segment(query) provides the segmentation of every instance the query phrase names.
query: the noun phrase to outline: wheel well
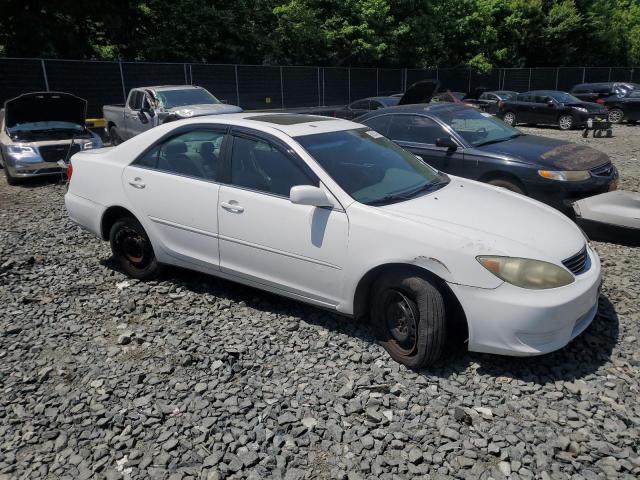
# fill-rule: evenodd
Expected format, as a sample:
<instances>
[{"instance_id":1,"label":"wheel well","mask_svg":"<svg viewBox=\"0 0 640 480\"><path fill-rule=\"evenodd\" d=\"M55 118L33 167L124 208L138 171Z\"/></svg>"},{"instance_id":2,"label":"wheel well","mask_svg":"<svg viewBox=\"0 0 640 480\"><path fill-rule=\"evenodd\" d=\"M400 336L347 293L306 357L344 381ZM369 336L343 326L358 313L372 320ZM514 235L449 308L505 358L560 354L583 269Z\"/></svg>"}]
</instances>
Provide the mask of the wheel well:
<instances>
[{"instance_id":1,"label":"wheel well","mask_svg":"<svg viewBox=\"0 0 640 480\"><path fill-rule=\"evenodd\" d=\"M117 206L113 206L108 208L105 212L102 217L101 224L101 235L104 240L108 240L110 231L114 223L119 219L126 216L136 218L130 211L123 207Z\"/></svg>"},{"instance_id":2,"label":"wheel well","mask_svg":"<svg viewBox=\"0 0 640 480\"><path fill-rule=\"evenodd\" d=\"M526 189L523 184L518 177L510 173L506 172L499 171L495 171L484 174L479 180L481 182L487 183L493 180L501 179L513 183L519 187L522 191L526 193Z\"/></svg>"},{"instance_id":3,"label":"wheel well","mask_svg":"<svg viewBox=\"0 0 640 480\"><path fill-rule=\"evenodd\" d=\"M356 288L354 299L354 318L363 318L367 316L369 312L370 299L372 286L376 280L382 276L394 271L401 270L427 277L433 282L443 296L445 303L447 314L447 323L451 327L451 331L455 333L465 340L468 338L468 329L466 317L462 306L453 292L444 280L430 271L420 267L413 265L398 263L380 265L367 272L359 282Z\"/></svg>"}]
</instances>

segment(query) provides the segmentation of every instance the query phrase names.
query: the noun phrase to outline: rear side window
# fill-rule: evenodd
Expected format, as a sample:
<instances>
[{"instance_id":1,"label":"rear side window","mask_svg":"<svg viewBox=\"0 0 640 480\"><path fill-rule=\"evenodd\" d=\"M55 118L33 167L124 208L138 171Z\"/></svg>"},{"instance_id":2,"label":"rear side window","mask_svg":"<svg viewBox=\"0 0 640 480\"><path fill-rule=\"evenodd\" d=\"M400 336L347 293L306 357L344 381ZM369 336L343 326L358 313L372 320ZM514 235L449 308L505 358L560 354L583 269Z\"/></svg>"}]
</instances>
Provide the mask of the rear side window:
<instances>
[{"instance_id":1,"label":"rear side window","mask_svg":"<svg viewBox=\"0 0 640 480\"><path fill-rule=\"evenodd\" d=\"M308 185L319 186L319 182L313 173L300 161L292 157L268 142L259 139L236 136L233 141L233 146L231 158L231 184L240 187L281 196L289 198L291 187L299 185Z\"/></svg>"},{"instance_id":2,"label":"rear side window","mask_svg":"<svg viewBox=\"0 0 640 480\"><path fill-rule=\"evenodd\" d=\"M531 101L531 97L530 95L520 94L522 95L517 95L516 100L518 101L525 102L529 102Z\"/></svg>"},{"instance_id":3,"label":"rear side window","mask_svg":"<svg viewBox=\"0 0 640 480\"><path fill-rule=\"evenodd\" d=\"M426 117L419 115L393 115L388 137L393 140L414 142L418 143L435 144L435 140L440 137L449 136L442 127L432 120Z\"/></svg>"},{"instance_id":4,"label":"rear side window","mask_svg":"<svg viewBox=\"0 0 640 480\"><path fill-rule=\"evenodd\" d=\"M390 115L383 115L368 119L360 123L363 123L379 133L383 135L388 136L388 131L392 116Z\"/></svg>"},{"instance_id":5,"label":"rear side window","mask_svg":"<svg viewBox=\"0 0 640 480\"><path fill-rule=\"evenodd\" d=\"M165 172L207 180L218 180L221 170L220 152L225 133L211 130L194 130L171 138L157 145L135 161L132 165L160 170Z\"/></svg>"}]
</instances>

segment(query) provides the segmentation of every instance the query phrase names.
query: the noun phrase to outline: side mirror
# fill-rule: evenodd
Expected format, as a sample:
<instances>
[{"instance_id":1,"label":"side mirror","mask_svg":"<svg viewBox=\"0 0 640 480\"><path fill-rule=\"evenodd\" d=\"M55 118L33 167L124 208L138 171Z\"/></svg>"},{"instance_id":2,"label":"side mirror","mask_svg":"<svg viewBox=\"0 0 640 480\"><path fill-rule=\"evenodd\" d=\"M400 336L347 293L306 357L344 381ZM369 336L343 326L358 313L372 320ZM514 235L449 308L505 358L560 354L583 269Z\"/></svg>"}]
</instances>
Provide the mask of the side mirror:
<instances>
[{"instance_id":1,"label":"side mirror","mask_svg":"<svg viewBox=\"0 0 640 480\"><path fill-rule=\"evenodd\" d=\"M138 112L138 117L140 121L144 124L148 123L149 121L147 117L144 112L142 110Z\"/></svg>"},{"instance_id":2,"label":"side mirror","mask_svg":"<svg viewBox=\"0 0 640 480\"><path fill-rule=\"evenodd\" d=\"M442 138L437 138L435 142L435 146L447 148L449 150L456 150L458 147L457 143L450 137L440 137Z\"/></svg>"},{"instance_id":3,"label":"side mirror","mask_svg":"<svg viewBox=\"0 0 640 480\"><path fill-rule=\"evenodd\" d=\"M316 207L331 207L333 206L326 194L321 188L308 185L298 185L292 187L290 191L290 201L295 204L315 206Z\"/></svg>"},{"instance_id":4,"label":"side mirror","mask_svg":"<svg viewBox=\"0 0 640 480\"><path fill-rule=\"evenodd\" d=\"M548 100L547 102L547 106L549 107L553 107L555 106L555 102L552 100Z\"/></svg>"}]
</instances>

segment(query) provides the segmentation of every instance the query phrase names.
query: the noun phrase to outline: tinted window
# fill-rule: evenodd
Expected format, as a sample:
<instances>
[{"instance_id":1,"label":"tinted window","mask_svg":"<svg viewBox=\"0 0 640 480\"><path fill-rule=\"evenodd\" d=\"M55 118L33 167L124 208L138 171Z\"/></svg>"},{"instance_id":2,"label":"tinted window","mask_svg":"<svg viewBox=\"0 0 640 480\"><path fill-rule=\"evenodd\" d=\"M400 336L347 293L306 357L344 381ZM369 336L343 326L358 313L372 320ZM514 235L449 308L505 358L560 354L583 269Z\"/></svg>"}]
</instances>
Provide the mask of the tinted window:
<instances>
[{"instance_id":1,"label":"tinted window","mask_svg":"<svg viewBox=\"0 0 640 480\"><path fill-rule=\"evenodd\" d=\"M138 110L141 108L142 103L143 93L137 90L132 92L129 98L129 102L128 104L129 108L133 109Z\"/></svg>"},{"instance_id":2,"label":"tinted window","mask_svg":"<svg viewBox=\"0 0 640 480\"><path fill-rule=\"evenodd\" d=\"M383 204L401 201L440 187L448 182L448 177L432 168L378 133L367 129L355 129L310 135L295 138L338 184L357 201L369 204Z\"/></svg>"},{"instance_id":3,"label":"tinted window","mask_svg":"<svg viewBox=\"0 0 640 480\"><path fill-rule=\"evenodd\" d=\"M220 154L224 133L210 130L195 130L174 137L153 148L134 162L135 165L147 167L181 175L210 180L217 180L220 170Z\"/></svg>"},{"instance_id":4,"label":"tinted window","mask_svg":"<svg viewBox=\"0 0 640 480\"><path fill-rule=\"evenodd\" d=\"M218 104L221 102L206 90L202 88L190 88L188 89L162 90L157 92L157 96L161 104L166 108L172 108L189 105L208 104Z\"/></svg>"},{"instance_id":5,"label":"tinted window","mask_svg":"<svg viewBox=\"0 0 640 480\"><path fill-rule=\"evenodd\" d=\"M374 130L375 130L383 135L388 136L388 132L389 126L392 116L390 115L383 115L368 119L360 123L363 123L367 125Z\"/></svg>"},{"instance_id":6,"label":"tinted window","mask_svg":"<svg viewBox=\"0 0 640 480\"><path fill-rule=\"evenodd\" d=\"M435 122L427 117L416 115L394 115L391 124L388 136L393 140L406 141L431 144L435 144L435 140L440 137L448 136L444 129Z\"/></svg>"},{"instance_id":7,"label":"tinted window","mask_svg":"<svg viewBox=\"0 0 640 480\"><path fill-rule=\"evenodd\" d=\"M369 108L369 101L367 100L360 100L362 101L357 101L352 103L350 106L351 109L363 109L368 110Z\"/></svg>"},{"instance_id":8,"label":"tinted window","mask_svg":"<svg viewBox=\"0 0 640 480\"><path fill-rule=\"evenodd\" d=\"M530 102L531 100L531 96L527 94L518 94L516 98L517 101L526 102Z\"/></svg>"},{"instance_id":9,"label":"tinted window","mask_svg":"<svg viewBox=\"0 0 640 480\"><path fill-rule=\"evenodd\" d=\"M319 185L318 181L308 169L297 160L284 153L279 149L267 142L260 140L241 137L234 137L231 164L231 183L234 185L273 194L289 197L291 187L298 185Z\"/></svg>"}]
</instances>

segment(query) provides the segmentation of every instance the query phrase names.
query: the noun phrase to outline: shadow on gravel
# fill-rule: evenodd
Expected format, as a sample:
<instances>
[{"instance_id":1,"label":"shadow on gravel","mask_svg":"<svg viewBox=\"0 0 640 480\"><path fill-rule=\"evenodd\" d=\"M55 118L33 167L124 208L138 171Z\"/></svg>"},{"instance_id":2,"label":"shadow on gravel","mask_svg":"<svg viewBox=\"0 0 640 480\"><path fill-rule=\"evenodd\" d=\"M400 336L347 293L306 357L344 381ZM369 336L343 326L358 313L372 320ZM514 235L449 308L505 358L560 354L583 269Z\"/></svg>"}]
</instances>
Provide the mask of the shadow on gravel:
<instances>
[{"instance_id":1,"label":"shadow on gravel","mask_svg":"<svg viewBox=\"0 0 640 480\"><path fill-rule=\"evenodd\" d=\"M595 372L609 360L619 334L619 321L614 306L603 294L599 299L599 313L587 330L561 350L545 355L533 357L512 357L468 352L460 338L453 338L448 341L442 358L434 365L417 373L431 380L435 378L446 378L467 372L475 365L477 374L503 379L516 379L539 384L580 379ZM163 280L167 280L176 286L194 293L209 293L221 299L243 304L251 308L283 316L296 316L306 323L318 326L359 339L368 343L377 343L372 329L365 323L300 302L212 276L170 266L163 275ZM102 263L110 269L120 271L111 258Z\"/></svg>"},{"instance_id":2,"label":"shadow on gravel","mask_svg":"<svg viewBox=\"0 0 640 480\"><path fill-rule=\"evenodd\" d=\"M38 188L45 187L58 184L63 185L65 182L67 180L60 175L53 175L49 176L27 178L21 179L17 185L10 187L11 188L29 188L33 189ZM0 175L4 176L4 171L0 168Z\"/></svg>"}]
</instances>

